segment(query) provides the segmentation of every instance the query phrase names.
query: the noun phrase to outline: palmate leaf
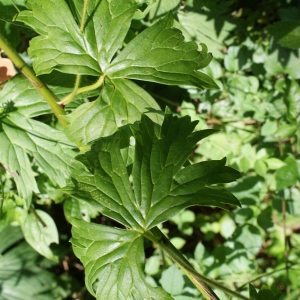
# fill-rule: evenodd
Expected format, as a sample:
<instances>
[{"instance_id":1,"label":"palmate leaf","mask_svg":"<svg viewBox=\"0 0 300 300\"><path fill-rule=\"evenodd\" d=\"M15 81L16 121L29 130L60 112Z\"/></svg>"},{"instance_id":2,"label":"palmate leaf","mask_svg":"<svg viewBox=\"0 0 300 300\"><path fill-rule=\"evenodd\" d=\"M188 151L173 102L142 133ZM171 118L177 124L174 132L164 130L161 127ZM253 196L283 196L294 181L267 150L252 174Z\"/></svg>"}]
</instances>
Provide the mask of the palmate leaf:
<instances>
[{"instance_id":1,"label":"palmate leaf","mask_svg":"<svg viewBox=\"0 0 300 300\"><path fill-rule=\"evenodd\" d=\"M73 158L75 154L72 150L73 145L67 139L64 133L36 120L29 118L48 112L45 102L31 84L21 76L17 76L5 85L4 89L0 91L0 162L13 177L16 183L19 194L25 201L25 207L29 208L31 201L32 192L39 193L28 155L34 157L35 161L49 177L53 183L63 187L66 183L66 179L70 173L72 166L75 163ZM63 91L63 89L58 89L58 91ZM16 92L21 90L23 92Z\"/></svg>"},{"instance_id":2,"label":"palmate leaf","mask_svg":"<svg viewBox=\"0 0 300 300\"><path fill-rule=\"evenodd\" d=\"M208 187L212 184L229 182L239 177L239 172L225 166L225 160L204 162L182 168L196 143L201 139L215 132L214 130L205 130L197 132L193 132L197 122L191 122L189 117L178 118L167 113L162 125L155 123L144 114L140 124L131 126L135 141L135 152L132 170L132 185L131 185L128 172L121 151L130 140L121 130L112 136L101 139L93 145L91 150L78 158L89 170L74 170L71 176L74 182L74 186L64 190L76 198L88 201L98 209L101 213L114 219L127 227L141 232L149 230L158 224L172 217L184 208L194 205L206 205L226 208L224 204L239 205L238 199L221 187Z\"/></svg>"},{"instance_id":3,"label":"palmate leaf","mask_svg":"<svg viewBox=\"0 0 300 300\"><path fill-rule=\"evenodd\" d=\"M134 300L141 299L145 300L156 299L161 299L168 300L172 298L160 288L156 288L149 285L146 281L143 272L144 255L143 242L143 238L140 233L101 225L88 223L82 220L72 219L72 241L74 252L78 258L82 261L85 267L86 286L90 293L99 299Z\"/></svg>"},{"instance_id":4,"label":"palmate leaf","mask_svg":"<svg viewBox=\"0 0 300 300\"><path fill-rule=\"evenodd\" d=\"M40 35L32 40L29 49L29 54L36 59L33 65L37 74L45 74L49 73L55 69L65 73L90 75L99 76L121 45L127 33L133 16L135 12L141 5L151 1L133 0L125 0L121 1L117 0L101 0L89 1L87 11L87 15L84 33L81 33L79 26L83 4L82 0L69 1L70 5L74 12L75 18L65 0L51 0L47 1L33 0L28 0L26 4L29 10L23 11L18 15L17 20L25 23L32 27Z\"/></svg>"},{"instance_id":5,"label":"palmate leaf","mask_svg":"<svg viewBox=\"0 0 300 300\"><path fill-rule=\"evenodd\" d=\"M135 150L133 159L129 159L127 148L132 143L127 128L117 131L114 135L102 138L97 142L93 144L91 150L77 157L86 167L80 170L74 170L71 175L74 184L62 189L76 199L86 201L103 214L117 221L125 226L128 230L112 228L106 226L89 223L76 219L70 219L73 227L71 240L75 253L84 264L87 288L98 299L173 299L159 289L154 289L145 282L143 271L143 235L159 223L165 221L180 212L183 208L194 205L205 205L226 208L225 204L239 205L239 201L231 194L221 187L209 187L210 184L229 182L239 177L239 172L225 166L225 159L214 161L203 162L183 167L196 144L199 140L215 132L214 130L193 131L197 123L191 121L189 116L181 118L174 116L168 111L165 115L162 125L156 123L144 114L140 122L131 126L132 133L135 139ZM127 168L130 160L134 160L132 168Z\"/></svg>"},{"instance_id":6,"label":"palmate leaf","mask_svg":"<svg viewBox=\"0 0 300 300\"><path fill-rule=\"evenodd\" d=\"M119 53L116 52L122 48L122 44L131 24L131 20L135 12L141 5L153 1L133 0L100 0L88 2L86 21L83 32L79 29L82 16L83 0L55 0L47 1L29 0L27 4L28 10L19 13L17 20L24 22L37 31L41 35L32 39L29 49L29 54L35 59L33 66L37 74L49 73L55 70L67 73L101 76L105 78L100 96L95 102L85 104L79 107L65 119L70 123L66 130L67 137L73 141L80 141L85 144L99 138L113 133L122 125L134 122L140 118L141 114L150 109L159 109L154 99L142 89L127 79L132 79L148 81L171 85L193 85L202 89L207 88L218 88L212 79L205 74L198 71L208 65L212 58L211 54L207 52L207 47L202 43L202 51L198 51L198 45L193 42L186 43L181 32L173 27L173 17L170 13L164 18L138 35ZM153 120L157 121L160 115L153 116Z\"/></svg>"}]
</instances>

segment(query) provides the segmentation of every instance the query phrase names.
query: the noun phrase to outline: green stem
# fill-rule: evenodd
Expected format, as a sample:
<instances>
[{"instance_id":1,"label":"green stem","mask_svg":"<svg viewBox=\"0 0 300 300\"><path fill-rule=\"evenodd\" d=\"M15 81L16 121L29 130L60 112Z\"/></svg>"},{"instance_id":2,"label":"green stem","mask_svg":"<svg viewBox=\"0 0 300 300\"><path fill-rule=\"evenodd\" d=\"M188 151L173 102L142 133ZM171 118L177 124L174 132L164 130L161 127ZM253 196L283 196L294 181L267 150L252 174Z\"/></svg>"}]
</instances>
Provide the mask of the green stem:
<instances>
[{"instance_id":1,"label":"green stem","mask_svg":"<svg viewBox=\"0 0 300 300\"><path fill-rule=\"evenodd\" d=\"M82 15L81 20L80 27L80 31L83 32L84 30L85 23L87 11L87 8L89 0L84 0Z\"/></svg>"},{"instance_id":2,"label":"green stem","mask_svg":"<svg viewBox=\"0 0 300 300\"><path fill-rule=\"evenodd\" d=\"M58 103L61 104L66 105L70 103L76 95L78 91L81 79L81 75L77 75L76 78L75 84L74 88L70 94L69 94L60 102Z\"/></svg>"},{"instance_id":3,"label":"green stem","mask_svg":"<svg viewBox=\"0 0 300 300\"><path fill-rule=\"evenodd\" d=\"M59 99L57 97L45 84L42 80L38 78L34 72L25 62L19 55L9 44L4 37L0 33L0 47L6 54L11 60L14 64L27 78L44 98L47 102L63 127L65 127L69 124L61 116L66 114L64 110L58 103Z\"/></svg>"},{"instance_id":4,"label":"green stem","mask_svg":"<svg viewBox=\"0 0 300 300\"><path fill-rule=\"evenodd\" d=\"M164 235L157 227L155 227L149 231L145 233L145 237L149 239L153 242L160 246L160 247L170 258L176 262L187 276L194 284L199 290L206 299L211 300L218 300L218 297L212 290L209 286L216 288L223 291L228 294L244 300L248 300L250 299L238 293L227 288L220 284L197 273L189 262L173 245Z\"/></svg>"},{"instance_id":5,"label":"green stem","mask_svg":"<svg viewBox=\"0 0 300 300\"><path fill-rule=\"evenodd\" d=\"M76 95L79 88L81 79L81 75L77 75L76 78L75 85L73 91L63 99L60 103L61 104L66 105L71 102ZM87 8L89 0L84 0L83 9L80 24L80 30L82 34L84 31L85 22L87 13Z\"/></svg>"},{"instance_id":6,"label":"green stem","mask_svg":"<svg viewBox=\"0 0 300 300\"><path fill-rule=\"evenodd\" d=\"M46 228L47 226L46 224L42 219L37 213L33 207L30 207L30 211L35 217L38 221L39 222L40 222L43 227Z\"/></svg>"},{"instance_id":7,"label":"green stem","mask_svg":"<svg viewBox=\"0 0 300 300\"><path fill-rule=\"evenodd\" d=\"M13 0L10 0L10 1L17 11L19 14L20 11L16 4L15 4Z\"/></svg>"},{"instance_id":8,"label":"green stem","mask_svg":"<svg viewBox=\"0 0 300 300\"><path fill-rule=\"evenodd\" d=\"M0 173L0 186L1 190L0 205L0 221L2 218L3 211L4 199L4 188L2 180L2 176L1 176L2 174Z\"/></svg>"},{"instance_id":9,"label":"green stem","mask_svg":"<svg viewBox=\"0 0 300 300\"><path fill-rule=\"evenodd\" d=\"M269 272L267 272L263 273L256 276L251 279L237 288L237 290L241 290L242 289L249 284L262 278L263 277L269 276L275 273L280 272L286 271L286 266L283 267ZM298 263L299 262L290 264L289 268L290 268L291 270L294 265L298 265Z\"/></svg>"}]
</instances>

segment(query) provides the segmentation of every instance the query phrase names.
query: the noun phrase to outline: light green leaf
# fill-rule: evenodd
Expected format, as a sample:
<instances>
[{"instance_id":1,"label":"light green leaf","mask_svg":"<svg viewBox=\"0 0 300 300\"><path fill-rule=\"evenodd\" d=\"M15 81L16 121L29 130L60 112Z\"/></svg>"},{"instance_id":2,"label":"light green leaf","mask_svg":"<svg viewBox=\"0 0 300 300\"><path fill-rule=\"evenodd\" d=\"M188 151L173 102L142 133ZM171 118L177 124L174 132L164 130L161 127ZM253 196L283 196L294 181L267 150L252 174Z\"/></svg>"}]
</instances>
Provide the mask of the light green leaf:
<instances>
[{"instance_id":1,"label":"light green leaf","mask_svg":"<svg viewBox=\"0 0 300 300\"><path fill-rule=\"evenodd\" d=\"M285 20L278 22L267 27L268 30L270 34L274 36L278 43L282 46L294 49L300 48L300 21L294 20Z\"/></svg>"},{"instance_id":2,"label":"light green leaf","mask_svg":"<svg viewBox=\"0 0 300 300\"><path fill-rule=\"evenodd\" d=\"M27 217L22 227L23 233L26 240L36 251L47 258L58 262L58 257L54 255L52 251L49 247L51 243L59 244L58 237L58 232L54 221L50 215L43 211L39 210L35 210L35 212L38 216L37 217L34 213L30 213Z\"/></svg>"},{"instance_id":3,"label":"light green leaf","mask_svg":"<svg viewBox=\"0 0 300 300\"><path fill-rule=\"evenodd\" d=\"M54 0L41 2L37 0L29 0L26 4L29 9L19 13L17 20L25 23L32 27L40 36L33 38L29 48L29 53L35 60L33 66L38 75L50 73L54 70L71 74L82 74L99 76L121 45L126 35L130 25L132 17L138 7L147 1L124 0L120 2L117 0L89 1L87 12L88 16L92 16L86 19L84 33L81 32L78 24L80 24L83 1L77 0L73 2L76 17L73 15L65 0Z\"/></svg>"},{"instance_id":4,"label":"light green leaf","mask_svg":"<svg viewBox=\"0 0 300 300\"><path fill-rule=\"evenodd\" d=\"M133 82L125 79L117 79L111 80L106 78L104 87L99 97L96 101L87 103L82 105L73 112L65 117L69 124L65 131L69 139L73 141L81 141L86 144L101 137L113 134L118 128L128 124L132 124L140 119L142 113L148 111L154 111L154 113L149 115L157 122L161 122L162 117L153 110L159 110L159 107L151 96L143 89Z\"/></svg>"},{"instance_id":5,"label":"light green leaf","mask_svg":"<svg viewBox=\"0 0 300 300\"><path fill-rule=\"evenodd\" d=\"M162 125L155 123L147 116L143 115L141 123L131 127L135 138L135 155L132 170L132 186L129 179L129 174L120 149L124 148L129 145L129 138L122 130L111 136L101 139L92 146L91 150L77 158L85 165L89 171L75 170L72 174L74 185L63 190L77 199L87 201L103 214L112 218L129 228L142 232L151 228L175 215L184 208L194 205L207 205L225 208L224 204L240 205L238 201L232 194L220 187L209 187L210 184L229 182L239 177L239 172L224 166L226 160L204 162L182 168L197 142L201 139L215 132L214 130L205 130L197 132L193 132L197 122L191 122L189 116L179 118L168 112Z\"/></svg>"},{"instance_id":6,"label":"light green leaf","mask_svg":"<svg viewBox=\"0 0 300 300\"><path fill-rule=\"evenodd\" d=\"M284 166L285 166L285 164L282 160L275 158L268 158L264 160L270 170L275 170L280 168Z\"/></svg>"},{"instance_id":7,"label":"light green leaf","mask_svg":"<svg viewBox=\"0 0 300 300\"><path fill-rule=\"evenodd\" d=\"M258 229L258 228L253 225L249 224L244 224L244 225L237 227L237 228L234 233L232 239L233 241L241 243L247 251L247 256L248 254L249 259L253 259L260 249L262 245L263 240L259 230Z\"/></svg>"},{"instance_id":8,"label":"light green leaf","mask_svg":"<svg viewBox=\"0 0 300 300\"><path fill-rule=\"evenodd\" d=\"M192 85L201 88L219 88L210 77L203 73L196 71L208 65L212 58L211 54L207 52L207 47L202 43L202 51L198 51L198 46L193 42L184 42L184 38L182 34L178 29L172 28L173 22L173 17L170 12L167 16L145 30L132 40L120 54L116 57L108 68L103 72L111 78L125 78L149 81L172 85Z\"/></svg>"},{"instance_id":9,"label":"light green leaf","mask_svg":"<svg viewBox=\"0 0 300 300\"><path fill-rule=\"evenodd\" d=\"M34 299L53 300L55 292L55 287L57 284L54 279L54 274L52 274L43 268L38 266L41 261L41 256L24 241L20 241L23 237L20 227L14 227L8 226L0 233L1 247L4 242L7 249L4 253L1 249L2 255L0 258L0 277L1 287L0 300L30 300ZM10 241L7 244L6 241Z\"/></svg>"},{"instance_id":10,"label":"light green leaf","mask_svg":"<svg viewBox=\"0 0 300 300\"><path fill-rule=\"evenodd\" d=\"M279 127L278 128L274 135L278 138L281 139L287 138L293 135L297 130L297 125L284 124Z\"/></svg>"},{"instance_id":11,"label":"light green leaf","mask_svg":"<svg viewBox=\"0 0 300 300\"><path fill-rule=\"evenodd\" d=\"M184 283L184 279L182 274L176 265L173 265L163 272L160 281L161 284L164 289L165 290L172 295L177 295L183 292Z\"/></svg>"},{"instance_id":12,"label":"light green leaf","mask_svg":"<svg viewBox=\"0 0 300 300\"><path fill-rule=\"evenodd\" d=\"M159 18L163 16L169 12L173 10L175 10L179 9L181 1L179 0L171 0L163 1L159 0L161 1L155 1L150 7L149 14L149 18L150 20L154 20Z\"/></svg>"},{"instance_id":13,"label":"light green leaf","mask_svg":"<svg viewBox=\"0 0 300 300\"><path fill-rule=\"evenodd\" d=\"M206 15L192 11L179 11L178 15L179 23L178 28L184 32L186 39L195 41L198 43L205 43L208 47L212 53L214 57L219 58L223 58L224 55L222 49L224 46L223 40L228 40L231 31L235 29L236 25L231 24L227 21L225 17L219 14L214 18L210 18ZM216 19L223 24L222 28L215 28L215 21ZM198 0L193 3L197 4ZM218 2L218 7L220 4Z\"/></svg>"},{"instance_id":14,"label":"light green leaf","mask_svg":"<svg viewBox=\"0 0 300 300\"><path fill-rule=\"evenodd\" d=\"M245 47L234 46L230 46L227 53L224 58L224 64L226 69L231 72L236 72L244 69L250 66L248 62L250 58L250 54Z\"/></svg>"},{"instance_id":15,"label":"light green leaf","mask_svg":"<svg viewBox=\"0 0 300 300\"><path fill-rule=\"evenodd\" d=\"M150 286L146 281L143 271L144 256L143 241L143 237L137 232L110 227L86 222L82 220L72 219L72 242L75 255L81 260L85 267L86 286L90 293L98 299L134 300L155 299L173 299L165 293L162 289Z\"/></svg>"},{"instance_id":16,"label":"light green leaf","mask_svg":"<svg viewBox=\"0 0 300 300\"><path fill-rule=\"evenodd\" d=\"M73 198L69 198L64 201L63 207L65 216L68 221L71 217L72 218L82 219L88 222L90 222L91 218L95 218L98 214L98 212L90 205L87 202L79 200Z\"/></svg>"},{"instance_id":17,"label":"light green leaf","mask_svg":"<svg viewBox=\"0 0 300 300\"><path fill-rule=\"evenodd\" d=\"M263 159L260 159L255 161L254 168L257 174L263 177L265 176L267 172L267 168L266 164Z\"/></svg>"},{"instance_id":18,"label":"light green leaf","mask_svg":"<svg viewBox=\"0 0 300 300\"><path fill-rule=\"evenodd\" d=\"M282 190L287 187L289 187L297 183L297 182L300 178L300 175L298 170L297 163L296 159L291 155L284 160L285 166L284 166L279 169L277 169L275 175L277 188L278 190Z\"/></svg>"}]
</instances>

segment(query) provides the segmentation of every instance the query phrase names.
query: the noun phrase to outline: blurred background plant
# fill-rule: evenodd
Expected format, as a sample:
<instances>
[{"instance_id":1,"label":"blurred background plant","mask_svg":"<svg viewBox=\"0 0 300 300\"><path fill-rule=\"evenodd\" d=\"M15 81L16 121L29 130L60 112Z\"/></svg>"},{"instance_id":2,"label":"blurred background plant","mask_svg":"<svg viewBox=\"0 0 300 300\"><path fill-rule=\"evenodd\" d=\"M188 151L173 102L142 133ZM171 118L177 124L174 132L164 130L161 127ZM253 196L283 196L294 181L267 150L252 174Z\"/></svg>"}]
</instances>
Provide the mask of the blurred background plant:
<instances>
[{"instance_id":1,"label":"blurred background plant","mask_svg":"<svg viewBox=\"0 0 300 300\"><path fill-rule=\"evenodd\" d=\"M188 115L199 122L197 129L215 128L221 131L200 143L190 158L194 162L227 157L227 164L243 173L242 179L227 188L242 202L242 207L228 212L217 209L199 207L183 211L161 227L176 247L182 251L199 272L247 295L247 284L251 282L256 289L268 284L274 295L281 293L283 299L300 299L300 270L299 266L300 244L300 188L299 184L300 174L300 49L300 3L296 0L186 0L158 0L143 12L137 12L125 41L127 43L135 36L171 10L176 17L176 26L183 32L186 39L206 44L214 59L204 71L219 84L220 90L202 91L189 86L175 87L165 86L153 83L140 83L157 101L163 110L167 104L178 115ZM96 213L88 204L76 202L61 193L37 165L35 159L28 161L32 166L39 193L34 194L33 203L36 209L32 211L47 220L48 236L41 232L36 235L48 241L49 249L40 249L39 254L29 246L37 247L37 237L23 235L18 225L28 212L23 209L23 200L18 194L10 172L4 166L0 168L2 204L0 222L0 299L6 300L25 299L93 299L84 288L83 267L74 255L68 241L70 237L70 226L66 220L70 217L95 218L98 223L114 225L113 221ZM181 272L158 248L154 250L149 242L146 246L147 259L145 269L148 281L155 285L160 285L177 300L201 299L199 293ZM26 61L31 62L26 51L31 38L35 33L24 27L12 22L17 9L24 9L24 1L0 0L0 30ZM58 126L43 106L45 115L36 118L52 126ZM37 233L42 225L28 219L25 224ZM71 89L72 85L67 79L64 88L56 88L59 94ZM0 108L0 117L5 117L9 104ZM221 299L227 299L221 291L216 291ZM79 98L69 107L70 111L76 103L84 100ZM53 78L51 84L55 85Z\"/></svg>"}]
</instances>

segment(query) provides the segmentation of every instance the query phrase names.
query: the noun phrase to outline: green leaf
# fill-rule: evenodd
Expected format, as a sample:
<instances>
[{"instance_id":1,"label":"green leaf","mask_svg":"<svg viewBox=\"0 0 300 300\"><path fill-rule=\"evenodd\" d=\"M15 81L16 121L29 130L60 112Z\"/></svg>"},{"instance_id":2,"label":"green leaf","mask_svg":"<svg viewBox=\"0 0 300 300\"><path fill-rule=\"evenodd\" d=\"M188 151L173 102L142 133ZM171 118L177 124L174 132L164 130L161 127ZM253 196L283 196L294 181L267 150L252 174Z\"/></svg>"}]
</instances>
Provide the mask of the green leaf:
<instances>
[{"instance_id":1,"label":"green leaf","mask_svg":"<svg viewBox=\"0 0 300 300\"><path fill-rule=\"evenodd\" d=\"M173 10L173 11L179 9L181 0L169 0L167 1L155 1L150 7L149 14L149 18L150 20L154 20L159 18L164 15Z\"/></svg>"},{"instance_id":2,"label":"green leaf","mask_svg":"<svg viewBox=\"0 0 300 300\"><path fill-rule=\"evenodd\" d=\"M36 0L29 0L26 4L29 9L18 14L17 20L25 23L32 27L40 36L32 39L29 49L29 53L35 60L33 66L38 75L50 73L54 70L71 74L82 74L98 76L101 74L101 69L104 69L121 45L126 35L130 25L132 17L138 7L147 1L126 0L122 1L115 0L111 1L106 0L100 1L89 1L87 11L88 17L85 23L85 29L82 34L79 27L81 16L83 2L78 0L73 3L76 16L73 16L71 11L67 4L64 0L54 0L43 2Z\"/></svg>"},{"instance_id":3,"label":"green leaf","mask_svg":"<svg viewBox=\"0 0 300 300\"><path fill-rule=\"evenodd\" d=\"M285 125L281 125L277 130L274 135L278 138L281 139L287 138L293 135L297 130L297 125L283 124Z\"/></svg>"},{"instance_id":4,"label":"green leaf","mask_svg":"<svg viewBox=\"0 0 300 300\"><path fill-rule=\"evenodd\" d=\"M258 295L256 290L252 284L249 284L249 294L250 300L258 300Z\"/></svg>"},{"instance_id":5,"label":"green leaf","mask_svg":"<svg viewBox=\"0 0 300 300\"><path fill-rule=\"evenodd\" d=\"M295 158L291 155L284 160L285 166L284 166L279 169L277 169L275 175L277 188L278 190L282 190L287 187L289 187L295 184L296 184L300 177L297 165L297 162Z\"/></svg>"},{"instance_id":6,"label":"green leaf","mask_svg":"<svg viewBox=\"0 0 300 300\"><path fill-rule=\"evenodd\" d=\"M163 272L161 277L160 282L162 286L167 292L173 296L176 295L181 294L183 291L184 283L184 279L182 274L176 265L173 265Z\"/></svg>"},{"instance_id":7,"label":"green leaf","mask_svg":"<svg viewBox=\"0 0 300 300\"><path fill-rule=\"evenodd\" d=\"M28 215L22 228L24 236L27 242L39 253L47 258L58 262L58 257L54 255L52 251L49 247L51 243L59 244L58 237L58 232L54 221L51 216L43 211L39 210L35 210L35 213L39 216L36 216L33 212Z\"/></svg>"},{"instance_id":8,"label":"green leaf","mask_svg":"<svg viewBox=\"0 0 300 300\"><path fill-rule=\"evenodd\" d=\"M210 77L203 73L196 71L208 65L212 58L211 54L207 52L207 47L202 43L202 51L198 51L198 46L193 42L184 42L184 38L182 34L178 29L172 28L173 22L173 17L170 12L167 16L145 30L132 40L118 56L113 61L109 67L103 72L111 78L127 78L154 82L171 85L193 85L202 88L219 88Z\"/></svg>"},{"instance_id":9,"label":"green leaf","mask_svg":"<svg viewBox=\"0 0 300 300\"><path fill-rule=\"evenodd\" d=\"M275 158L268 158L264 160L270 170L275 170L280 168L284 166L285 166L285 164L282 160Z\"/></svg>"},{"instance_id":10,"label":"green leaf","mask_svg":"<svg viewBox=\"0 0 300 300\"><path fill-rule=\"evenodd\" d=\"M111 136L101 139L92 146L91 150L78 158L89 170L74 170L72 177L74 184L63 190L77 199L87 201L103 214L112 218L129 228L142 232L151 228L175 215L184 208L194 205L205 205L225 208L224 204L239 205L238 199L221 187L209 187L210 184L229 182L239 177L239 172L224 166L225 159L218 161L204 162L182 168L197 142L201 139L215 132L214 130L205 130L197 132L193 132L197 122L191 122L188 116L179 118L168 112L162 125L155 123L144 114L140 123L131 127L135 138L135 155L131 174L127 170L125 162L121 153L121 149L129 145L129 138L122 130Z\"/></svg>"},{"instance_id":11,"label":"green leaf","mask_svg":"<svg viewBox=\"0 0 300 300\"><path fill-rule=\"evenodd\" d=\"M224 55L222 49L224 46L224 41L227 41L230 37L231 31L235 29L236 25L229 23L226 19L226 17L221 14L216 15L212 18L204 13L198 13L194 11L180 10L178 14L178 18L180 23L178 26L180 30L182 30L186 38L186 39L195 41L198 43L205 43L212 52L213 56L217 58L223 58ZM198 3L200 8L201 4L197 1L192 1L196 6ZM223 25L216 27L216 19L218 23ZM219 3L218 2L218 6L223 4Z\"/></svg>"},{"instance_id":12,"label":"green leaf","mask_svg":"<svg viewBox=\"0 0 300 300\"><path fill-rule=\"evenodd\" d=\"M288 47L288 48L295 49L300 48L300 21L294 20L285 20L278 22L267 27L268 30L270 34L274 36L274 37L281 46Z\"/></svg>"},{"instance_id":13,"label":"green leaf","mask_svg":"<svg viewBox=\"0 0 300 300\"><path fill-rule=\"evenodd\" d=\"M247 256L248 254L249 259L253 259L260 249L262 245L263 242L262 237L258 228L253 225L249 224L244 224L244 225L237 227L237 228L232 237L233 241L241 243L247 251Z\"/></svg>"},{"instance_id":14,"label":"green leaf","mask_svg":"<svg viewBox=\"0 0 300 300\"><path fill-rule=\"evenodd\" d=\"M35 117L49 112L49 106L28 80L23 76L16 76L5 85L4 89L0 91L0 163L4 164L8 172L13 176L17 186L19 194L25 201L25 207L29 209L32 192L39 193L36 183L28 155L34 157L36 162L48 176L54 184L61 186L65 186L67 177L70 173L71 165L74 165L73 157L75 153L72 151L73 146L68 140L62 131L53 128L41 122L31 119L31 117ZM63 95L69 92L72 87L59 87L55 85L50 87L59 95ZM66 80L62 83L71 83Z\"/></svg>"},{"instance_id":15,"label":"green leaf","mask_svg":"<svg viewBox=\"0 0 300 300\"><path fill-rule=\"evenodd\" d=\"M173 299L161 289L150 286L146 281L143 272L144 255L143 242L143 237L137 232L100 225L86 222L82 220L72 219L72 242L75 255L81 260L85 267L86 286L90 293L98 299L125 299L129 300L140 299Z\"/></svg>"},{"instance_id":16,"label":"green leaf","mask_svg":"<svg viewBox=\"0 0 300 300\"><path fill-rule=\"evenodd\" d=\"M34 299L41 300L54 300L55 288L58 282L55 282L54 275L47 271L44 266L42 267L38 267L41 263L41 258L37 252L24 241L19 241L23 236L20 227L15 227L7 226L1 233L1 244L9 240L8 246L5 252L1 251L2 255L0 258L0 277L1 287L0 300L30 300Z\"/></svg>"},{"instance_id":17,"label":"green leaf","mask_svg":"<svg viewBox=\"0 0 300 300\"><path fill-rule=\"evenodd\" d=\"M65 131L66 134L71 141L81 141L86 144L101 137L113 134L118 128L128 124L131 124L139 120L142 113L151 110L155 112L151 115L154 121L161 122L162 117L153 110L159 110L159 107L151 96L143 89L133 82L125 79L117 79L111 80L106 78L104 87L99 97L96 101L87 103L80 106L72 113L65 117L69 124Z\"/></svg>"},{"instance_id":18,"label":"green leaf","mask_svg":"<svg viewBox=\"0 0 300 300\"><path fill-rule=\"evenodd\" d=\"M265 176L267 172L267 168L266 164L263 159L259 159L255 161L254 168L257 174L263 177Z\"/></svg>"}]
</instances>

